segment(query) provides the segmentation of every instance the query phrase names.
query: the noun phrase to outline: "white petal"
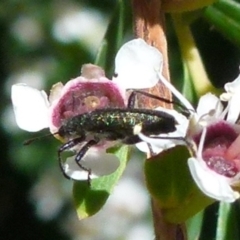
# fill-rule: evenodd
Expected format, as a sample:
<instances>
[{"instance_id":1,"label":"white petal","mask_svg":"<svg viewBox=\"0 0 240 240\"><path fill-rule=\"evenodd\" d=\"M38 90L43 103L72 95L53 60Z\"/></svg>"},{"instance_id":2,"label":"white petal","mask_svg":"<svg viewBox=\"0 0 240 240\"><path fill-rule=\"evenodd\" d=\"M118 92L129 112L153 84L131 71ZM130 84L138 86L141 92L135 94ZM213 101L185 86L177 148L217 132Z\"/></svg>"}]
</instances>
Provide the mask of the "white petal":
<instances>
[{"instance_id":1,"label":"white petal","mask_svg":"<svg viewBox=\"0 0 240 240\"><path fill-rule=\"evenodd\" d=\"M142 39L137 39L130 41L123 45L118 52L115 59L115 72L118 76L112 80L126 89L136 89L149 88L155 86L158 81L157 71L161 72L162 68L163 60L162 54L155 48L149 45Z\"/></svg>"},{"instance_id":2,"label":"white petal","mask_svg":"<svg viewBox=\"0 0 240 240\"><path fill-rule=\"evenodd\" d=\"M99 177L106 175L108 175L116 171L120 163L119 164L119 160L115 155L108 153L106 153L105 150L100 150L102 149L91 147L87 153L81 161L82 166L86 168L91 170L91 174L90 177L91 179ZM88 172L80 168L77 164L75 160L75 156L67 158L65 165L65 173L71 178L75 180L87 180L88 178Z\"/></svg>"},{"instance_id":3,"label":"white petal","mask_svg":"<svg viewBox=\"0 0 240 240\"><path fill-rule=\"evenodd\" d=\"M220 95L220 100L226 102L230 100L232 96L232 94L225 92Z\"/></svg>"},{"instance_id":4,"label":"white petal","mask_svg":"<svg viewBox=\"0 0 240 240\"><path fill-rule=\"evenodd\" d=\"M239 195L237 192L233 191L229 184L229 180L225 177L216 173L208 168L205 163L201 160L201 161L194 158L189 158L188 161L188 165L192 176L197 185L204 194L212 198L220 201L229 202L234 202L238 197L239 199Z\"/></svg>"},{"instance_id":5,"label":"white petal","mask_svg":"<svg viewBox=\"0 0 240 240\"><path fill-rule=\"evenodd\" d=\"M142 152L146 153L150 153L150 150L148 144L146 143L147 141L145 142L140 142L136 144L135 144L138 149ZM151 145L151 150L152 150L154 154L158 154L165 149L158 147L160 146ZM142 139L145 139L143 138L147 136L141 134ZM166 140L159 139L156 141L164 141ZM146 139L149 140L149 138Z\"/></svg>"},{"instance_id":6,"label":"white petal","mask_svg":"<svg viewBox=\"0 0 240 240\"><path fill-rule=\"evenodd\" d=\"M234 94L232 93L236 93L240 91L240 74L234 81L227 83L224 85L224 88L226 92L230 93Z\"/></svg>"},{"instance_id":7,"label":"white petal","mask_svg":"<svg viewBox=\"0 0 240 240\"><path fill-rule=\"evenodd\" d=\"M210 93L207 93L199 99L197 110L197 114L200 116L207 115L211 112L214 111L214 117L218 117L222 112L223 111L223 107L221 103L220 102L219 98L214 95Z\"/></svg>"},{"instance_id":8,"label":"white petal","mask_svg":"<svg viewBox=\"0 0 240 240\"><path fill-rule=\"evenodd\" d=\"M34 88L28 86L25 84L21 83L12 86L12 90L11 95L13 105L16 121L19 127L24 130L32 132L38 131L48 127L49 123L48 114L48 108L49 104L48 102L46 93L44 91L40 91Z\"/></svg>"},{"instance_id":9,"label":"white petal","mask_svg":"<svg viewBox=\"0 0 240 240\"><path fill-rule=\"evenodd\" d=\"M240 111L239 103L240 99L240 75L232 82L226 83L224 86L226 93L224 93L220 96L221 100L226 101L228 101L228 112L227 121L234 123L237 121Z\"/></svg>"},{"instance_id":10,"label":"white petal","mask_svg":"<svg viewBox=\"0 0 240 240\"><path fill-rule=\"evenodd\" d=\"M235 123L238 119L240 112L240 91L238 94L234 94L228 103L228 110L227 121L231 123Z\"/></svg>"},{"instance_id":11,"label":"white petal","mask_svg":"<svg viewBox=\"0 0 240 240\"><path fill-rule=\"evenodd\" d=\"M191 112L195 112L194 108L193 107L189 101L184 96L163 76L161 72L157 72L159 79L172 93L185 107L187 109Z\"/></svg>"},{"instance_id":12,"label":"white petal","mask_svg":"<svg viewBox=\"0 0 240 240\"><path fill-rule=\"evenodd\" d=\"M186 135L187 130L189 122L187 118L173 109L165 109L161 107L159 107L155 110L158 110L166 112L170 114L175 118L177 123L176 127L176 131L168 133L169 134L159 134L158 137L160 138L155 138L149 137L141 133L138 134L139 136L145 143L140 143L136 144L136 147L141 151L145 152L149 152L149 149L146 143L152 144L151 145L151 149L152 147L153 152L157 154L164 150L171 148L177 145L183 145L187 144L182 140L172 139L166 139L169 138L175 138L173 137L180 138L184 138ZM161 139L161 137L167 138L165 139Z\"/></svg>"},{"instance_id":13,"label":"white petal","mask_svg":"<svg viewBox=\"0 0 240 240\"><path fill-rule=\"evenodd\" d=\"M220 95L220 99L223 101L229 101L232 97L234 95L239 95L240 91L240 74L234 81L227 83L224 85L224 88L226 92L225 92Z\"/></svg>"}]
</instances>

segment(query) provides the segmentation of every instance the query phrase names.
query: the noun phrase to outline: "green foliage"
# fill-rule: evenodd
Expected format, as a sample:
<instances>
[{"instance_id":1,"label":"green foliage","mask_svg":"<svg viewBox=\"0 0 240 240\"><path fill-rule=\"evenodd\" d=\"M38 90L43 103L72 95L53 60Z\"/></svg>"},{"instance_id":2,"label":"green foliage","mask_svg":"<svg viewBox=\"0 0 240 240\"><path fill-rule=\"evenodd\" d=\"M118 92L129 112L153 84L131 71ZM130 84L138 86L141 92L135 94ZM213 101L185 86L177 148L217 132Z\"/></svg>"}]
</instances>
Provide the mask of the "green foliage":
<instances>
[{"instance_id":1,"label":"green foliage","mask_svg":"<svg viewBox=\"0 0 240 240\"><path fill-rule=\"evenodd\" d=\"M95 59L95 64L102 67L110 77L111 76L113 75L114 64L114 60L117 52L123 43L124 38L127 31L131 26L132 18L131 20L130 7L130 2L125 0L118 0L117 3L114 14L113 15L104 38L99 49L96 60Z\"/></svg>"},{"instance_id":2,"label":"green foliage","mask_svg":"<svg viewBox=\"0 0 240 240\"><path fill-rule=\"evenodd\" d=\"M240 232L239 227L240 213L239 202L234 204L231 204L223 202L219 204L218 215L217 225L216 232L216 239L221 240L236 239L240 239Z\"/></svg>"},{"instance_id":3,"label":"green foliage","mask_svg":"<svg viewBox=\"0 0 240 240\"><path fill-rule=\"evenodd\" d=\"M147 186L149 191L153 197L157 200L160 207L164 209L163 214L166 219L171 222L180 223L185 221L194 215L202 209L212 203L214 201L201 193L193 181L187 166L187 160L190 156L187 147L179 146L168 150L158 155L147 160L145 164L145 171Z\"/></svg>"},{"instance_id":4,"label":"green foliage","mask_svg":"<svg viewBox=\"0 0 240 240\"><path fill-rule=\"evenodd\" d=\"M113 189L118 182L124 171L127 163L129 159L129 146L123 146L119 148L112 148L108 150L109 153L113 153L118 157L120 161L120 165L116 171L110 175L91 180L91 186L89 186L87 182L79 181L74 182L73 192L74 200L78 215L79 219L83 219L87 217L91 216L100 210L103 206L107 200Z\"/></svg>"},{"instance_id":5,"label":"green foliage","mask_svg":"<svg viewBox=\"0 0 240 240\"><path fill-rule=\"evenodd\" d=\"M240 4L236 2L229 0L221 0L211 6L207 7L207 8L204 12L204 16L206 20L207 20L219 31L228 39L233 43L240 47L240 33L239 35L240 29Z\"/></svg>"},{"instance_id":6,"label":"green foliage","mask_svg":"<svg viewBox=\"0 0 240 240\"><path fill-rule=\"evenodd\" d=\"M162 3L162 5L163 11L170 12L178 12L193 11L197 9L202 8L211 4L217 0L180 0L163 0Z\"/></svg>"}]
</instances>

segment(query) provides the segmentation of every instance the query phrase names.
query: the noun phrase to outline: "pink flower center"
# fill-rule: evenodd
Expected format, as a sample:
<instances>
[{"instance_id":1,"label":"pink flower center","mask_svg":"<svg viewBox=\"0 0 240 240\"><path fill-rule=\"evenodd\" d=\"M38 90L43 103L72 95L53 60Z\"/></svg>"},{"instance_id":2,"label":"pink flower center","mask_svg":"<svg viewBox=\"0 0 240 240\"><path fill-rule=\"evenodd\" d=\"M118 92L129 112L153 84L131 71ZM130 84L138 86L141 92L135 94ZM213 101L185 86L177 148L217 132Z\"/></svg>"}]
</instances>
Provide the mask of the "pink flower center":
<instances>
[{"instance_id":1,"label":"pink flower center","mask_svg":"<svg viewBox=\"0 0 240 240\"><path fill-rule=\"evenodd\" d=\"M235 140L238 135L232 127L231 125L224 121L222 121L208 127L204 145L202 155L204 161L205 161L209 168L221 175L228 177L234 177L240 170L239 165L240 167L240 158L231 159L227 157L226 153L228 149Z\"/></svg>"},{"instance_id":2,"label":"pink flower center","mask_svg":"<svg viewBox=\"0 0 240 240\"><path fill-rule=\"evenodd\" d=\"M106 81L105 77L103 82L99 81L95 82L90 80L88 81L83 81L75 82L63 96L62 96L57 105L54 109L52 115L52 122L55 127L60 127L63 121L72 117L83 113L92 111L96 109L120 107L125 107L125 100L122 95L121 92L115 84L110 81Z\"/></svg>"}]
</instances>

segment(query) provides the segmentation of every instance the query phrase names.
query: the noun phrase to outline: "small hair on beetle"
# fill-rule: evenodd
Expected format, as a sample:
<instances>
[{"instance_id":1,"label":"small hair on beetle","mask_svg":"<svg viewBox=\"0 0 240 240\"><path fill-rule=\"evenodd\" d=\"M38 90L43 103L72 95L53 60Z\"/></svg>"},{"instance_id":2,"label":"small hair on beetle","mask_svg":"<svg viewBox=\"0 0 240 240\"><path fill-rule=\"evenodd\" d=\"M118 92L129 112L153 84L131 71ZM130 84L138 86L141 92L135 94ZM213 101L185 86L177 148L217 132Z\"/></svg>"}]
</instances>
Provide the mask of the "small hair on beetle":
<instances>
[{"instance_id":1,"label":"small hair on beetle","mask_svg":"<svg viewBox=\"0 0 240 240\"><path fill-rule=\"evenodd\" d=\"M37 137L32 138L27 140L23 142L23 145L29 145L33 142L42 138L43 138L56 135L57 134L59 133L57 132L53 133L52 133L44 135Z\"/></svg>"}]
</instances>

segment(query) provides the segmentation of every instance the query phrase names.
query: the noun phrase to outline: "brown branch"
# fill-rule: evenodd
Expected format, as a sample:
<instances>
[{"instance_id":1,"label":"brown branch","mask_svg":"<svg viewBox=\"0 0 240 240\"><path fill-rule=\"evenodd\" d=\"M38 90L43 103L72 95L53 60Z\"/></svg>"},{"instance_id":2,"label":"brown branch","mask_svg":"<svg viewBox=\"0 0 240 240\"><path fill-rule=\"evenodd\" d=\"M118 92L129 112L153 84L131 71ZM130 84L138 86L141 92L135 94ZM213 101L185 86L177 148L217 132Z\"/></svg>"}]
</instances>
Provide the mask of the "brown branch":
<instances>
[{"instance_id":1,"label":"brown branch","mask_svg":"<svg viewBox=\"0 0 240 240\"><path fill-rule=\"evenodd\" d=\"M168 60L167 49L167 43L165 33L165 23L164 14L160 10L160 0L132 0L133 15L135 32L136 37L143 38L146 42L155 47L163 54L163 75L169 80ZM149 90L150 93L164 97L170 99L171 95L169 91L165 87L161 82L157 86ZM159 102L153 101L149 101L149 99L143 98L142 106L153 108L159 106ZM169 105L163 103L162 105L166 107L167 105L169 108Z\"/></svg>"},{"instance_id":2,"label":"brown branch","mask_svg":"<svg viewBox=\"0 0 240 240\"><path fill-rule=\"evenodd\" d=\"M153 198L152 201L152 211L154 223L155 235L155 240L186 240L187 238L187 236L186 229L184 224L176 224L170 223L164 220L162 212L162 210L158 205L157 200L156 202Z\"/></svg>"},{"instance_id":3,"label":"brown branch","mask_svg":"<svg viewBox=\"0 0 240 240\"><path fill-rule=\"evenodd\" d=\"M161 0L132 0L132 5L134 21L134 25L136 37L143 38L146 42L155 47L163 54L163 74L169 81L170 77L168 64L167 43L165 31L165 21L164 14L161 10ZM163 217L162 210L154 199L152 199L152 210L156 240L186 240L186 233L184 225L174 224L165 221ZM159 81L158 85L153 88L147 91L151 93L171 100L171 95L168 89ZM154 108L159 105L159 101L153 101L146 98L142 98L138 100L140 106L145 107ZM166 104L162 105L169 108L170 106Z\"/></svg>"}]
</instances>

